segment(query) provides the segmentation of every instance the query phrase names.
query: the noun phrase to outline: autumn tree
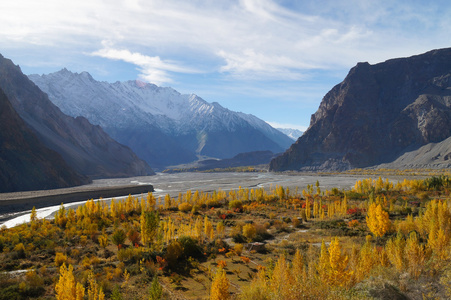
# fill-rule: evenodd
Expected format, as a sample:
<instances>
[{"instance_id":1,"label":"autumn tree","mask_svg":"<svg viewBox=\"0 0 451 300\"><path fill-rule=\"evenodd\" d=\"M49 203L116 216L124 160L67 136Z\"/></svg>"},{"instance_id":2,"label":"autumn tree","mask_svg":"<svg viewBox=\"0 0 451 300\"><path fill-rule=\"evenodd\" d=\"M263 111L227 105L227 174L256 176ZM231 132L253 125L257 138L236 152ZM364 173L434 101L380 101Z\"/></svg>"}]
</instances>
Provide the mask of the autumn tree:
<instances>
[{"instance_id":1,"label":"autumn tree","mask_svg":"<svg viewBox=\"0 0 451 300\"><path fill-rule=\"evenodd\" d=\"M163 292L162 287L158 280L158 277L155 275L152 281L149 291L149 300L159 300L162 298Z\"/></svg>"},{"instance_id":2,"label":"autumn tree","mask_svg":"<svg viewBox=\"0 0 451 300\"><path fill-rule=\"evenodd\" d=\"M38 220L37 216L37 212L35 206L33 206L30 216L30 222L33 223L37 221Z\"/></svg>"},{"instance_id":3,"label":"autumn tree","mask_svg":"<svg viewBox=\"0 0 451 300\"><path fill-rule=\"evenodd\" d=\"M381 204L372 203L368 210L368 214L366 218L367 225L371 232L377 237L381 237L389 230L390 226L390 221L388 212L384 211Z\"/></svg>"},{"instance_id":4,"label":"autumn tree","mask_svg":"<svg viewBox=\"0 0 451 300\"><path fill-rule=\"evenodd\" d=\"M405 254L408 266L408 270L412 277L417 279L420 275L424 267L426 258L424 245L420 244L416 233L412 232L406 242L405 250Z\"/></svg>"},{"instance_id":5,"label":"autumn tree","mask_svg":"<svg viewBox=\"0 0 451 300\"><path fill-rule=\"evenodd\" d=\"M158 232L159 222L159 215L157 212L151 211L150 212L146 211L141 214L140 222L141 226L141 240L144 245L149 246L152 242L156 236Z\"/></svg>"},{"instance_id":6,"label":"autumn tree","mask_svg":"<svg viewBox=\"0 0 451 300\"><path fill-rule=\"evenodd\" d=\"M118 247L118 250L124 243L126 238L126 234L125 234L124 230L120 229L116 229L118 230L115 230L112 236L112 240L114 244Z\"/></svg>"},{"instance_id":7,"label":"autumn tree","mask_svg":"<svg viewBox=\"0 0 451 300\"><path fill-rule=\"evenodd\" d=\"M82 285L76 282L73 273L73 268L71 264L67 269L64 263L60 268L60 276L58 282L55 287L56 295L56 300L83 300L84 295L85 291Z\"/></svg>"},{"instance_id":8,"label":"autumn tree","mask_svg":"<svg viewBox=\"0 0 451 300\"><path fill-rule=\"evenodd\" d=\"M210 300L225 300L230 299L229 290L228 292L230 284L228 279L227 279L225 271L221 268L219 268L216 273L211 286Z\"/></svg>"},{"instance_id":9,"label":"autumn tree","mask_svg":"<svg viewBox=\"0 0 451 300\"><path fill-rule=\"evenodd\" d=\"M91 271L88 276L88 280L89 284L88 289L88 300L104 300L105 298L102 287L99 287L98 283L96 282L94 273Z\"/></svg>"},{"instance_id":10,"label":"autumn tree","mask_svg":"<svg viewBox=\"0 0 451 300\"><path fill-rule=\"evenodd\" d=\"M385 247L388 257L392 265L396 266L395 267L398 271L402 271L404 267L405 263L405 258L404 251L406 243L406 242L404 238L400 232L398 232L397 236L394 240L394 238L391 238L387 243Z\"/></svg>"},{"instance_id":11,"label":"autumn tree","mask_svg":"<svg viewBox=\"0 0 451 300\"><path fill-rule=\"evenodd\" d=\"M352 274L352 271L348 269L347 264L348 266L348 256L342 253L340 244L337 237L331 241L329 248L329 266L330 266L328 278L329 283L333 285L346 286L350 279Z\"/></svg>"}]
</instances>

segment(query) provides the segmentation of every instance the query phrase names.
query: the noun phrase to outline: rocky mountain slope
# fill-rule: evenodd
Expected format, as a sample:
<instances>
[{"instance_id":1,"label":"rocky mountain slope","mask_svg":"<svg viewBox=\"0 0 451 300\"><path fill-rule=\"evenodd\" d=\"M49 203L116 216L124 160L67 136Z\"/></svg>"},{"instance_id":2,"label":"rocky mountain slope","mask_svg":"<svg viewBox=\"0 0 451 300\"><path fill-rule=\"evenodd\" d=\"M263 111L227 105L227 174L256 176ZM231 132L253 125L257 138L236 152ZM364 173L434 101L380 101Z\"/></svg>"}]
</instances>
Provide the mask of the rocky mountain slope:
<instances>
[{"instance_id":1,"label":"rocky mountain slope","mask_svg":"<svg viewBox=\"0 0 451 300\"><path fill-rule=\"evenodd\" d=\"M412 151L408 151L392 162L379 165L378 164L378 168L395 169L440 169L451 168L451 136L443 141L436 143L430 143Z\"/></svg>"},{"instance_id":2,"label":"rocky mountain slope","mask_svg":"<svg viewBox=\"0 0 451 300\"><path fill-rule=\"evenodd\" d=\"M284 154L272 160L270 167L272 171L295 170L340 170L372 166L393 161L406 152L414 150L429 143L442 141L451 136L451 48L432 51L407 58L394 59L374 65L359 63L351 69L344 81L334 87L323 99L317 112L312 116L309 128Z\"/></svg>"},{"instance_id":3,"label":"rocky mountain slope","mask_svg":"<svg viewBox=\"0 0 451 300\"><path fill-rule=\"evenodd\" d=\"M20 68L7 59L0 55L0 88L4 91L15 110L41 141L49 148L59 153L70 167L79 173L93 178L106 177L119 177L154 174L152 170L145 162L141 160L127 147L118 143L111 138L98 126L94 126L85 118L81 117L73 118L62 113L48 98L42 91L21 72Z\"/></svg>"},{"instance_id":4,"label":"rocky mountain slope","mask_svg":"<svg viewBox=\"0 0 451 300\"><path fill-rule=\"evenodd\" d=\"M45 147L19 116L11 105L6 95L0 90L0 192L10 192L43 189L49 189L67 187L90 182L89 179L78 174L68 166L59 154Z\"/></svg>"},{"instance_id":5,"label":"rocky mountain slope","mask_svg":"<svg viewBox=\"0 0 451 300\"><path fill-rule=\"evenodd\" d=\"M142 158L153 166L161 167L195 161L200 156L220 158L228 158L240 153L261 150L280 152L288 148L292 142L289 138L254 116L231 111L216 103L209 103L195 95L183 95L172 89L138 81L108 83L95 81L87 72L74 73L65 69L48 75L30 75L29 78L36 83L63 112L72 116L84 116L92 123L100 126L115 139L131 148Z\"/></svg>"}]
</instances>

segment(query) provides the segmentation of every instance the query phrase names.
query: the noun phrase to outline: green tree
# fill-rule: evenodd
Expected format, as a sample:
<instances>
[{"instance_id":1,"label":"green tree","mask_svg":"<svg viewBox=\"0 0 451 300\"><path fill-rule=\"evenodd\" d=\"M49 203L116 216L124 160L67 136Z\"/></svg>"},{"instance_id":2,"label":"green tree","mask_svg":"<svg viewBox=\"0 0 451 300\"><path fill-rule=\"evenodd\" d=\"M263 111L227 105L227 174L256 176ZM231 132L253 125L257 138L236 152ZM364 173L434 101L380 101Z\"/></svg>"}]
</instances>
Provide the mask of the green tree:
<instances>
[{"instance_id":1,"label":"green tree","mask_svg":"<svg viewBox=\"0 0 451 300\"><path fill-rule=\"evenodd\" d=\"M159 214L156 212L152 211L148 212L146 211L141 214L141 220L140 218L141 228L141 238L142 242L145 246L149 246L152 243L156 236L158 232L159 224Z\"/></svg>"},{"instance_id":2,"label":"green tree","mask_svg":"<svg viewBox=\"0 0 451 300\"><path fill-rule=\"evenodd\" d=\"M115 230L112 236L112 240L114 244L118 247L118 250L124 243L126 238L126 234L125 234L124 230L120 229L116 229L118 230Z\"/></svg>"},{"instance_id":3,"label":"green tree","mask_svg":"<svg viewBox=\"0 0 451 300\"><path fill-rule=\"evenodd\" d=\"M155 275L152 281L149 291L149 300L160 300L162 297L163 292L162 287L158 280L158 277Z\"/></svg>"}]
</instances>

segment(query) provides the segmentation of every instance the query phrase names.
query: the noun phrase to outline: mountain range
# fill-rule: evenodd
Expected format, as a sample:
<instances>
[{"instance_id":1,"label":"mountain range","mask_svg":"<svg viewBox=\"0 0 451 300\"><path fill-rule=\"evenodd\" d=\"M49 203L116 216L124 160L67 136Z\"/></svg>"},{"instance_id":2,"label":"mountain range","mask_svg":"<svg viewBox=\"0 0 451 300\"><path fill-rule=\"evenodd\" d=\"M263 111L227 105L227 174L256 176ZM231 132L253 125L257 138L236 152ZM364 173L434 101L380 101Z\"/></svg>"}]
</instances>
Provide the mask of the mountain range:
<instances>
[{"instance_id":1,"label":"mountain range","mask_svg":"<svg viewBox=\"0 0 451 300\"><path fill-rule=\"evenodd\" d=\"M295 141L301 136L302 136L303 133L304 132L297 129L289 128L275 128L280 131L289 137L294 141Z\"/></svg>"},{"instance_id":2,"label":"mountain range","mask_svg":"<svg viewBox=\"0 0 451 300\"><path fill-rule=\"evenodd\" d=\"M75 185L88 182L91 178L119 177L155 174L147 163L138 158L129 148L117 142L105 133L101 127L92 125L85 117L74 118L66 115L48 99L48 96L44 93L22 73L19 66L14 65L12 61L0 55L0 88L14 111L26 125L29 131L24 131L24 127L20 126L22 133L30 137L29 141L34 145L38 145L32 137L35 136L41 144L57 153L49 162L55 162L55 166L59 171L54 172L61 175L65 168L73 180L61 178L67 185ZM11 120L2 120L2 131L11 131L17 122ZM9 140L10 145L17 143L16 147L22 143L19 133L17 140ZM59 163L59 154L66 164ZM42 188L49 186L42 184Z\"/></svg>"},{"instance_id":3,"label":"mountain range","mask_svg":"<svg viewBox=\"0 0 451 300\"><path fill-rule=\"evenodd\" d=\"M270 164L270 171L298 170L309 171L344 170L354 168L363 168L398 161L393 166L401 168L411 165L412 161L401 158L408 153L425 153L425 148L420 148L431 143L440 143L451 136L451 48L430 51L426 53L406 58L393 59L373 65L366 62L358 64L350 70L346 78L325 95L317 111L312 115L309 128L285 153L272 160ZM445 142L442 146L434 148L437 153L426 161L414 155L409 158L416 157L415 166L425 166L434 164L434 159L441 158L443 163L450 159L450 144Z\"/></svg>"},{"instance_id":4,"label":"mountain range","mask_svg":"<svg viewBox=\"0 0 451 300\"><path fill-rule=\"evenodd\" d=\"M66 114L73 117L83 116L93 124L101 126L111 137L127 146L154 168L163 168L170 165L176 165L195 161L199 158L230 158L242 152L263 151L282 152L293 143L291 139L265 122L252 115L231 111L214 102L210 103L195 95L181 94L170 87L159 87L155 85L134 80L130 81L110 83L96 81L88 72L76 73L64 69L47 75L29 75L30 79L43 91L48 94L50 100Z\"/></svg>"}]
</instances>

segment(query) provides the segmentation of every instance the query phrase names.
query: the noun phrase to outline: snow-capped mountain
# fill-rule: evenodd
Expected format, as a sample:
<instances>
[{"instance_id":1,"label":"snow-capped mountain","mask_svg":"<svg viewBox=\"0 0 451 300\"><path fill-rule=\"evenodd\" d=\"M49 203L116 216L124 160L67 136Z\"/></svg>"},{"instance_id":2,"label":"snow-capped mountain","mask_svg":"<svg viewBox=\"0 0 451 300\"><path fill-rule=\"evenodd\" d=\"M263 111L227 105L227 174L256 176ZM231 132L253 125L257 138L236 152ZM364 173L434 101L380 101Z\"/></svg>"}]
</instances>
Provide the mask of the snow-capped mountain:
<instances>
[{"instance_id":1,"label":"snow-capped mountain","mask_svg":"<svg viewBox=\"0 0 451 300\"><path fill-rule=\"evenodd\" d=\"M155 85L138 81L131 81L110 83L95 81L88 72L74 73L65 69L46 75L30 75L29 78L42 90L49 95L50 100L69 116L84 116L92 123L100 126L115 139L129 147L152 166L157 168L196 160L199 155L220 158L228 158L243 152L269 150L276 153L283 151L291 145L292 140L255 116L230 111L217 103L210 103L195 95L184 95L169 87L159 87Z\"/></svg>"},{"instance_id":2,"label":"snow-capped mountain","mask_svg":"<svg viewBox=\"0 0 451 300\"><path fill-rule=\"evenodd\" d=\"M303 133L304 132L297 129L287 128L275 128L280 131L289 137L293 140L295 141L301 136L302 136Z\"/></svg>"}]
</instances>

